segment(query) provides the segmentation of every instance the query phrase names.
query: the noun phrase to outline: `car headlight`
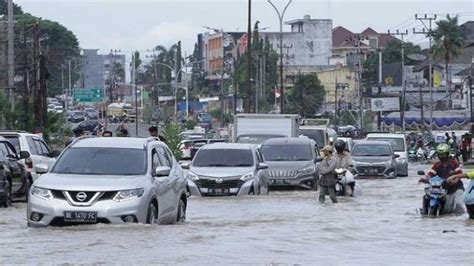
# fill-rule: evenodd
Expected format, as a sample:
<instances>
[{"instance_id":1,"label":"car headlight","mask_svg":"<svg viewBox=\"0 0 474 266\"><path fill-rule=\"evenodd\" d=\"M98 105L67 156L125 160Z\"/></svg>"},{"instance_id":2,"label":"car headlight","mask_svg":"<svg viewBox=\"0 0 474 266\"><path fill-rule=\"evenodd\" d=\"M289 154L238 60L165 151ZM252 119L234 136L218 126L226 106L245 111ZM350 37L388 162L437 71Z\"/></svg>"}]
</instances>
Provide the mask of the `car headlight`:
<instances>
[{"instance_id":1,"label":"car headlight","mask_svg":"<svg viewBox=\"0 0 474 266\"><path fill-rule=\"evenodd\" d=\"M240 180L245 181L247 181L253 178L254 177L254 173L253 172L249 172L251 173L248 173L244 175L240 178Z\"/></svg>"},{"instance_id":2,"label":"car headlight","mask_svg":"<svg viewBox=\"0 0 474 266\"><path fill-rule=\"evenodd\" d=\"M118 202L128 200L135 199L141 197L144 193L144 189L142 188L138 188L140 189L124 190L120 191L114 196L113 200Z\"/></svg>"},{"instance_id":3,"label":"car headlight","mask_svg":"<svg viewBox=\"0 0 474 266\"><path fill-rule=\"evenodd\" d=\"M199 179L199 177L195 174L191 172L189 172L187 176L187 178L192 180L193 181L198 181Z\"/></svg>"},{"instance_id":4,"label":"car headlight","mask_svg":"<svg viewBox=\"0 0 474 266\"><path fill-rule=\"evenodd\" d=\"M298 171L299 174L304 175L309 175L315 173L316 169L316 167L314 166L310 167L309 167Z\"/></svg>"},{"instance_id":5,"label":"car headlight","mask_svg":"<svg viewBox=\"0 0 474 266\"><path fill-rule=\"evenodd\" d=\"M32 195L42 199L45 200L49 200L53 198L53 196L51 190L38 187L34 186L31 189L31 193Z\"/></svg>"},{"instance_id":6,"label":"car headlight","mask_svg":"<svg viewBox=\"0 0 474 266\"><path fill-rule=\"evenodd\" d=\"M404 164L407 162L406 159L402 158L397 158L396 161L397 163Z\"/></svg>"}]
</instances>

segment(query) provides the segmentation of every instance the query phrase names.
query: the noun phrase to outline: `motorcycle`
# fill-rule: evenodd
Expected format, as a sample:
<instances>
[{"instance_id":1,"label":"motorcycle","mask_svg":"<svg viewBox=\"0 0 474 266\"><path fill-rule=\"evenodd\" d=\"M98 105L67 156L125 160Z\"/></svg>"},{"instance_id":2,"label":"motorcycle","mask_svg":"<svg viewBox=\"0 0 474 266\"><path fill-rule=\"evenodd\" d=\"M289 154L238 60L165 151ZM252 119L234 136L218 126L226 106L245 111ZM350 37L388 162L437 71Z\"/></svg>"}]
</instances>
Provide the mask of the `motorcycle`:
<instances>
[{"instance_id":1,"label":"motorcycle","mask_svg":"<svg viewBox=\"0 0 474 266\"><path fill-rule=\"evenodd\" d=\"M416 162L418 159L417 154L417 150L415 148L411 148L408 152L408 161L411 162Z\"/></svg>"},{"instance_id":2,"label":"motorcycle","mask_svg":"<svg viewBox=\"0 0 474 266\"><path fill-rule=\"evenodd\" d=\"M433 216L441 216L443 213L443 211L446 201L447 190L442 187L445 181L439 176L433 176L430 180L426 182L427 184L425 188L425 193L424 198L425 198L422 210L422 214ZM424 171L418 171L418 175L425 175Z\"/></svg>"},{"instance_id":3,"label":"motorcycle","mask_svg":"<svg viewBox=\"0 0 474 266\"><path fill-rule=\"evenodd\" d=\"M340 168L335 169L335 170L337 177L335 187L336 192L336 196L353 196L354 194L355 188L356 186L354 177L352 173L346 169Z\"/></svg>"},{"instance_id":4,"label":"motorcycle","mask_svg":"<svg viewBox=\"0 0 474 266\"><path fill-rule=\"evenodd\" d=\"M425 150L423 148L419 147L417 150L416 155L417 161L423 161L427 158L426 155L427 157Z\"/></svg>"}]
</instances>

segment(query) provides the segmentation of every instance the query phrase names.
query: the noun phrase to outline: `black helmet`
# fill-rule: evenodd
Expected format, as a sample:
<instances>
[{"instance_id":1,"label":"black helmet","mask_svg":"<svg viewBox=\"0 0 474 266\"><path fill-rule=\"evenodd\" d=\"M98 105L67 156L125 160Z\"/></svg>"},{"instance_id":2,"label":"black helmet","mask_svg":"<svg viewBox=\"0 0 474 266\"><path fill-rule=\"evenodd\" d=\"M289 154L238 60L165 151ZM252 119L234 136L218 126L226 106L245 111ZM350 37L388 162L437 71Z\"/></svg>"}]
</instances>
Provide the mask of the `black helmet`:
<instances>
[{"instance_id":1,"label":"black helmet","mask_svg":"<svg viewBox=\"0 0 474 266\"><path fill-rule=\"evenodd\" d=\"M337 140L334 145L335 148L338 153L341 153L345 151L346 149L346 142L342 140Z\"/></svg>"}]
</instances>

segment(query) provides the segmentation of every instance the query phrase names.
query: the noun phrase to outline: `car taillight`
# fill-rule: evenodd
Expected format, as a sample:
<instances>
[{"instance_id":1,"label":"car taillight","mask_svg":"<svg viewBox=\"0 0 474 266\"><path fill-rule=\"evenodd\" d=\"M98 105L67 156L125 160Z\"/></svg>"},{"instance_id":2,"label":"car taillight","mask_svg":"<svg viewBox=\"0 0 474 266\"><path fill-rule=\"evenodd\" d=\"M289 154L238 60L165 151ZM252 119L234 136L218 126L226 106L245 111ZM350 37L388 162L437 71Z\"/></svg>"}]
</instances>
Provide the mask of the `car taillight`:
<instances>
[{"instance_id":1,"label":"car taillight","mask_svg":"<svg viewBox=\"0 0 474 266\"><path fill-rule=\"evenodd\" d=\"M28 167L26 168L32 169L33 167L33 162L31 158L27 158L26 160L25 158L25 165Z\"/></svg>"}]
</instances>

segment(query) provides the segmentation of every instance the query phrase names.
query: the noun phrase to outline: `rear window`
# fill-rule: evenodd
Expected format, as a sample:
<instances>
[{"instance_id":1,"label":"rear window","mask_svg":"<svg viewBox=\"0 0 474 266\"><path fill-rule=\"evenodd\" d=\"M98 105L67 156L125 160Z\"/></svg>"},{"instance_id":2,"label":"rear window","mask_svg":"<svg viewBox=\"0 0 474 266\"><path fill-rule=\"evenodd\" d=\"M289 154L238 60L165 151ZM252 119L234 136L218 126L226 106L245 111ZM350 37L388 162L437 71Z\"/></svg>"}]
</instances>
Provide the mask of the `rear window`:
<instances>
[{"instance_id":1,"label":"rear window","mask_svg":"<svg viewBox=\"0 0 474 266\"><path fill-rule=\"evenodd\" d=\"M265 160L268 161L308 161L313 160L313 154L310 145L263 145L260 149L262 153Z\"/></svg>"},{"instance_id":2,"label":"rear window","mask_svg":"<svg viewBox=\"0 0 474 266\"><path fill-rule=\"evenodd\" d=\"M21 151L19 140L19 137L17 136L4 136L4 138L8 140L14 147L18 152Z\"/></svg>"},{"instance_id":3,"label":"rear window","mask_svg":"<svg viewBox=\"0 0 474 266\"><path fill-rule=\"evenodd\" d=\"M384 157L391 156L392 154L392 150L391 152L390 146L386 145L372 144L359 144L361 145L356 145L353 150L352 153L353 156L373 156L378 157L382 156Z\"/></svg>"}]
</instances>

